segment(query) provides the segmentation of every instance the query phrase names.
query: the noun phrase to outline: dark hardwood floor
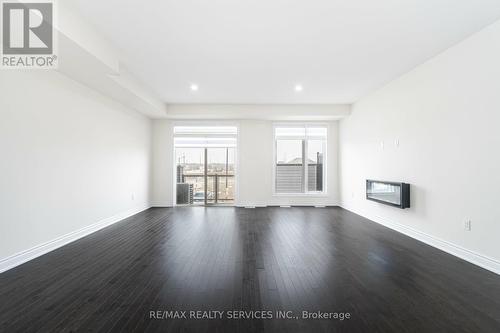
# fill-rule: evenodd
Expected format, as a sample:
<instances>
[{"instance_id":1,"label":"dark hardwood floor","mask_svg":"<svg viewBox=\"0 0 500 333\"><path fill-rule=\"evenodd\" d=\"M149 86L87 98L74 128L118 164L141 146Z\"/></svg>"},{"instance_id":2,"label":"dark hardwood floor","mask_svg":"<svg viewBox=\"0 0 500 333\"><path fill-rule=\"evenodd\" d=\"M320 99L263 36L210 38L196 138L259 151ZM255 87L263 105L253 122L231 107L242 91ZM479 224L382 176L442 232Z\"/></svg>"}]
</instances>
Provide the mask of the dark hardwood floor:
<instances>
[{"instance_id":1,"label":"dark hardwood floor","mask_svg":"<svg viewBox=\"0 0 500 333\"><path fill-rule=\"evenodd\" d=\"M339 208L259 208L255 209L186 207L150 209L0 275L0 332L116 332L385 332L500 332L500 276L487 271ZM151 319L151 312L156 311L189 311L198 311L225 311L220 319ZM350 319L302 319L302 311L350 314ZM271 315L260 310L272 311L273 319L230 319L235 315ZM276 319L277 310L292 311L292 319ZM255 311L241 313L234 310Z\"/></svg>"}]
</instances>

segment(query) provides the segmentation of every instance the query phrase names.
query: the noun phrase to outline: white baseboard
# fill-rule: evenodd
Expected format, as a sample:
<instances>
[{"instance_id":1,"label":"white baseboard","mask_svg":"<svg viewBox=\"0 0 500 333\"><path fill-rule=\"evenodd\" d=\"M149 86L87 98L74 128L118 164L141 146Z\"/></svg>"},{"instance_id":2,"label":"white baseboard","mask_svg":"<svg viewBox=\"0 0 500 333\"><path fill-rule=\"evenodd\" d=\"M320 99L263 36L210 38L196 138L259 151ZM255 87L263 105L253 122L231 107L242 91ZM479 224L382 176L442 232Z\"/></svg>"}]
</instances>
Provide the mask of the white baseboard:
<instances>
[{"instance_id":1,"label":"white baseboard","mask_svg":"<svg viewBox=\"0 0 500 333\"><path fill-rule=\"evenodd\" d=\"M427 244L455 256L483 268L500 275L500 261L472 251L450 242L393 221L389 221L386 219L379 216L369 216L347 206L343 205L341 207L345 209L372 221L380 224L401 233Z\"/></svg>"},{"instance_id":2,"label":"white baseboard","mask_svg":"<svg viewBox=\"0 0 500 333\"><path fill-rule=\"evenodd\" d=\"M36 246L8 257L0 259L0 273L6 271L33 259L86 236L108 226L145 210L149 208L149 206L142 206L140 207L131 209L102 220L98 222L67 234L42 244Z\"/></svg>"},{"instance_id":3,"label":"white baseboard","mask_svg":"<svg viewBox=\"0 0 500 333\"><path fill-rule=\"evenodd\" d=\"M262 208L267 207L267 205L257 204L250 203L240 204L239 203L234 205L234 206L238 208Z\"/></svg>"},{"instance_id":4,"label":"white baseboard","mask_svg":"<svg viewBox=\"0 0 500 333\"><path fill-rule=\"evenodd\" d=\"M283 205L277 204L268 204L270 205L262 204L246 203L242 204L238 203L239 204L235 204L235 207L242 208L253 208L274 207L288 208L293 207L311 207L320 208L335 207L339 207L339 204L335 203L331 204L320 205L308 203L300 204Z\"/></svg>"}]
</instances>

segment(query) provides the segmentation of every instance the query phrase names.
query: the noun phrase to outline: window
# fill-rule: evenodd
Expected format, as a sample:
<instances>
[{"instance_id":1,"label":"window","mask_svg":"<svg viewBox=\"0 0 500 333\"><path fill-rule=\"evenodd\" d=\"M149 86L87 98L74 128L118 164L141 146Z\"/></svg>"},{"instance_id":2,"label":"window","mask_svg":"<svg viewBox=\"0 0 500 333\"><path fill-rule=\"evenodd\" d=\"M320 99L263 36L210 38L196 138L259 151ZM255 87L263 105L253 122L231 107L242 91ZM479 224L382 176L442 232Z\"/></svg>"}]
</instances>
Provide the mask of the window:
<instances>
[{"instance_id":1,"label":"window","mask_svg":"<svg viewBox=\"0 0 500 333\"><path fill-rule=\"evenodd\" d=\"M274 181L274 193L281 194L320 193L325 193L326 153L327 127L319 125L286 125L284 126L275 126L274 131L275 146Z\"/></svg>"},{"instance_id":2,"label":"window","mask_svg":"<svg viewBox=\"0 0 500 333\"><path fill-rule=\"evenodd\" d=\"M174 126L174 133L175 163L176 181L174 191L177 204L200 204L204 205L219 204L233 204L235 199L236 158L237 136L238 129L234 126Z\"/></svg>"},{"instance_id":3,"label":"window","mask_svg":"<svg viewBox=\"0 0 500 333\"><path fill-rule=\"evenodd\" d=\"M174 126L174 141L175 147L236 147L237 127L233 126Z\"/></svg>"}]
</instances>

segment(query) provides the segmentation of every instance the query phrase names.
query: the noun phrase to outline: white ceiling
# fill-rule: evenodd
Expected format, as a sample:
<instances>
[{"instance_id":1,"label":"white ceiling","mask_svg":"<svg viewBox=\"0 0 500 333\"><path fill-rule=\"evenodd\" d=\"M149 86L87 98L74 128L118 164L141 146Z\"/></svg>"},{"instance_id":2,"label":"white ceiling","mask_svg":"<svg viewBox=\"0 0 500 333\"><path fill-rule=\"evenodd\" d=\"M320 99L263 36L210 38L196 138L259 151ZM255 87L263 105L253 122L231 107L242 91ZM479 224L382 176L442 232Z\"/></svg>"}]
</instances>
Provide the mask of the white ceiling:
<instances>
[{"instance_id":1,"label":"white ceiling","mask_svg":"<svg viewBox=\"0 0 500 333\"><path fill-rule=\"evenodd\" d=\"M243 0L151 0L147 1L127 0L72 0L80 13L117 47L128 70L150 87L167 103L352 103L361 97L484 27L500 17L500 0ZM192 83L199 85L199 90L193 93L189 88ZM303 91L295 92L294 87L297 83L303 85Z\"/></svg>"}]
</instances>

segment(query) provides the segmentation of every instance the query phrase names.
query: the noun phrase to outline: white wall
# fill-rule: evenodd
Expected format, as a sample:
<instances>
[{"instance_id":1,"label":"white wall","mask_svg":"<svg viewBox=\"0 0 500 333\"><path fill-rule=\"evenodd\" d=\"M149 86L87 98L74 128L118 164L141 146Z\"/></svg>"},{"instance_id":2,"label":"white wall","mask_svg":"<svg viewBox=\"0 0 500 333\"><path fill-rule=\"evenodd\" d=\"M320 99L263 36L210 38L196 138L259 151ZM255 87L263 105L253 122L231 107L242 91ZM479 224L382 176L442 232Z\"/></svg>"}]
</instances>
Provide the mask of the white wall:
<instances>
[{"instance_id":1,"label":"white wall","mask_svg":"<svg viewBox=\"0 0 500 333\"><path fill-rule=\"evenodd\" d=\"M139 210L149 207L151 155L151 120L97 93L54 71L29 71L13 70L0 72L0 260L38 245L120 214Z\"/></svg>"},{"instance_id":2,"label":"white wall","mask_svg":"<svg viewBox=\"0 0 500 333\"><path fill-rule=\"evenodd\" d=\"M169 119L178 119L182 120L191 119L213 119L222 120L226 119L243 120L249 119L258 120L266 120L281 121L285 120L292 121L329 121L338 120L350 114L350 105L344 104L238 104L234 105L230 104L168 104L165 116Z\"/></svg>"},{"instance_id":3,"label":"white wall","mask_svg":"<svg viewBox=\"0 0 500 333\"><path fill-rule=\"evenodd\" d=\"M341 197L343 206L364 216L400 229L437 245L449 242L447 250L454 251L459 255L486 261L483 266L500 264L484 257L500 260L500 207L499 202L500 172L500 21L434 58L376 92L354 104L351 116L340 122ZM367 178L385 180L411 182L411 209L401 210L365 200L365 182ZM465 219L472 219L472 230L468 232L464 230ZM395 143L395 139L401 141L398 148ZM380 145L382 141L385 145L383 150Z\"/></svg>"},{"instance_id":4,"label":"white wall","mask_svg":"<svg viewBox=\"0 0 500 333\"><path fill-rule=\"evenodd\" d=\"M151 202L152 206L165 207L173 206L174 203L173 198L173 169L173 128L171 120L153 120L153 143L152 184L152 198Z\"/></svg>"},{"instance_id":5,"label":"white wall","mask_svg":"<svg viewBox=\"0 0 500 333\"><path fill-rule=\"evenodd\" d=\"M334 121L326 122L329 126L328 140L327 195L321 196L316 195L312 196L303 195L299 196L272 196L273 141L273 121L265 120L236 120L230 122L239 126L238 155L237 186L238 198L237 205L242 206L267 205L335 205L339 204L338 185L338 122ZM153 168L153 206L172 206L174 202L173 197L173 136L172 132L173 126L179 121L165 120L155 120L153 124L154 157ZM214 124L222 124L219 122L210 122Z\"/></svg>"}]
</instances>

